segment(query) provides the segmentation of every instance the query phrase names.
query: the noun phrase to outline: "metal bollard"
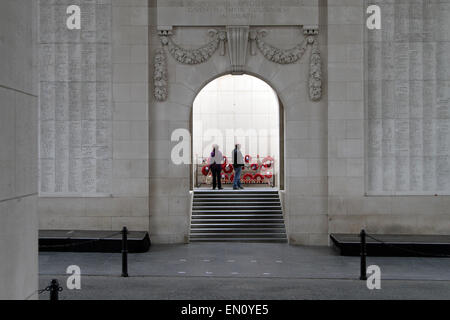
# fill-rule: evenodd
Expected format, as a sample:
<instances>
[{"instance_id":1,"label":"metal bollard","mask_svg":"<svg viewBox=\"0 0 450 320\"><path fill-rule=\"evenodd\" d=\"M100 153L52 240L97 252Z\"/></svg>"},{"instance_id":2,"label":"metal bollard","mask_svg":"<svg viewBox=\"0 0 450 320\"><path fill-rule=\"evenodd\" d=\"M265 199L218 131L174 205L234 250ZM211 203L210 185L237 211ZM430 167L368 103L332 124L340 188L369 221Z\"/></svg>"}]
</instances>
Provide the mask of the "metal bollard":
<instances>
[{"instance_id":1,"label":"metal bollard","mask_svg":"<svg viewBox=\"0 0 450 320\"><path fill-rule=\"evenodd\" d=\"M53 279L49 287L50 295L50 301L58 301L59 299L59 292L62 291L62 286L61 288L57 279Z\"/></svg>"},{"instance_id":2,"label":"metal bollard","mask_svg":"<svg viewBox=\"0 0 450 320\"><path fill-rule=\"evenodd\" d=\"M124 277L128 277L128 269L127 256L128 252L127 243L127 238L128 232L127 227L123 227L122 232L122 275L120 276Z\"/></svg>"},{"instance_id":3,"label":"metal bollard","mask_svg":"<svg viewBox=\"0 0 450 320\"><path fill-rule=\"evenodd\" d=\"M367 254L366 251L366 233L364 229L362 229L360 233L360 240L361 238L360 247L360 280L367 280L367 276L366 259Z\"/></svg>"}]
</instances>

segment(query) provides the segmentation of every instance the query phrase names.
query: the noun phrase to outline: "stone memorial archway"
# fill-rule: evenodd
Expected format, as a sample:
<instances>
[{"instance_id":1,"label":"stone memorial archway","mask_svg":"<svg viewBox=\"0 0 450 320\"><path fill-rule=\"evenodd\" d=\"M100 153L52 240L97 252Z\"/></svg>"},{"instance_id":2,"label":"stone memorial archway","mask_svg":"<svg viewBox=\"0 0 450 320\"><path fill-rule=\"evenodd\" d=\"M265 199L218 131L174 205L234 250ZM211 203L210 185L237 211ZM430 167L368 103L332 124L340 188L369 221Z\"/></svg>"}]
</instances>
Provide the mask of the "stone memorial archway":
<instances>
[{"instance_id":1,"label":"stone memorial archway","mask_svg":"<svg viewBox=\"0 0 450 320\"><path fill-rule=\"evenodd\" d=\"M301 228L305 229L301 233L327 234L326 218L319 216L312 212L299 218L289 203L294 199L325 198L327 190L320 187L326 177L326 170L318 169L317 177L310 178L301 173L304 169L301 163L317 162L326 157L325 152L321 147L326 141L296 136L311 120L318 122L326 121L325 105L321 102L322 92L322 64L320 52L319 30L317 26L267 26L261 27L228 25L221 27L195 26L166 26L157 28L158 39L154 39L153 45L157 48L154 54L153 92L154 100L150 107L150 123L154 118L161 129L150 135L150 167L154 163L168 166L168 175L163 175L166 169L162 168L150 178L150 202L154 199L158 199L156 204L150 204L150 230L157 242L186 242L189 228L191 165L174 165L170 158L170 152L165 145L175 146L176 142L170 141L173 130L183 128L191 131L191 110L193 101L202 88L210 81L224 74L247 74L255 76L263 80L271 86L277 94L284 109L284 125L286 137L284 154L286 178L285 184L286 188L282 195L288 228L292 231L291 241L296 242L295 234ZM162 125L168 126L169 130L163 130ZM302 148L298 148L298 143L302 143ZM316 223L316 219L321 219L320 223ZM305 239L300 237L300 243Z\"/></svg>"}]
</instances>

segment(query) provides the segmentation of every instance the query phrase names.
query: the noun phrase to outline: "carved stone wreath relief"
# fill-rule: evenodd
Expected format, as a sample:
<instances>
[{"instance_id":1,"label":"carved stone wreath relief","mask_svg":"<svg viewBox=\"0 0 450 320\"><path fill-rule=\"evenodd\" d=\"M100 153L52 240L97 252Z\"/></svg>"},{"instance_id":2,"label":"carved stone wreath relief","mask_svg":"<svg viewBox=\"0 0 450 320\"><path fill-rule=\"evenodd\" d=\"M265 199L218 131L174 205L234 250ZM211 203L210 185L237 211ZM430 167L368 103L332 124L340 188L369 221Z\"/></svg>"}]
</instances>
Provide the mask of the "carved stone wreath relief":
<instances>
[{"instance_id":1,"label":"carved stone wreath relief","mask_svg":"<svg viewBox=\"0 0 450 320\"><path fill-rule=\"evenodd\" d=\"M267 35L268 31L264 29L260 30L252 30L247 26L230 26L223 30L210 29L208 32L212 40L202 47L195 49L185 49L175 43L172 37L172 29L160 30L159 34L162 46L156 53L155 57L154 76L154 95L157 101L166 101L168 94L168 77L166 51L179 63L189 65L194 65L206 62L219 50L223 57L226 53L226 47L227 45L231 64L231 70L232 74L243 74L246 62L247 50L250 43L250 55L255 56L257 48L266 59L274 63L284 65L298 63L307 51L309 46L311 47L309 81L309 93L311 101L320 101L322 93L321 55L318 40L318 36L319 32L318 27L303 27L304 39L301 43L290 49L279 49L265 42L263 38Z\"/></svg>"}]
</instances>

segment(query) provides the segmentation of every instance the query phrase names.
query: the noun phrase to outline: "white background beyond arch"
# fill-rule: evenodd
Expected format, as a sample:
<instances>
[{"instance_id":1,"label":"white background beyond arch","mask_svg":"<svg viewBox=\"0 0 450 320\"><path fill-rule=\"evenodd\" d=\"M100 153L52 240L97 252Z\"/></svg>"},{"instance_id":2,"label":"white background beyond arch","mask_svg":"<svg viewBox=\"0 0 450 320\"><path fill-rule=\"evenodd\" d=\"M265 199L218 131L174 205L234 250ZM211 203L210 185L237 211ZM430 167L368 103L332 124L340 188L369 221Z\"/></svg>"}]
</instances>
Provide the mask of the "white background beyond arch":
<instances>
[{"instance_id":1,"label":"white background beyond arch","mask_svg":"<svg viewBox=\"0 0 450 320\"><path fill-rule=\"evenodd\" d=\"M208 156L212 144L216 143L220 145L226 156L230 155L235 143L240 143L243 147L243 153L251 155L255 158L258 154L262 157L269 155L279 159L279 105L277 95L267 83L255 77L248 75L235 76L225 75L210 82L198 93L193 105L193 151L194 159Z\"/></svg>"}]
</instances>

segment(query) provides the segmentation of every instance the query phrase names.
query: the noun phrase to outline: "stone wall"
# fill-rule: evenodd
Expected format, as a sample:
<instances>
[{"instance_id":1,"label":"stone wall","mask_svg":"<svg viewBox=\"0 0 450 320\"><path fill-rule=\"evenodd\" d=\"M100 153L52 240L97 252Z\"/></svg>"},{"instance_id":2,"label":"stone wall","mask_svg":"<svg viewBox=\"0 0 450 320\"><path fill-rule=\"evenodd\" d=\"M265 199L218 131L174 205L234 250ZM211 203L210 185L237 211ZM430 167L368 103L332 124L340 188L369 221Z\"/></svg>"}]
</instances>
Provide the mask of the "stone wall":
<instances>
[{"instance_id":1,"label":"stone wall","mask_svg":"<svg viewBox=\"0 0 450 320\"><path fill-rule=\"evenodd\" d=\"M434 33L428 37L428 28L441 21L440 29L447 24L448 19L440 19L441 15L448 14L448 5L442 2L432 2L443 7L441 13L432 16L421 16L427 2L415 1L410 11L404 9L410 2L400 1L378 1L383 13L381 31L367 31L365 25L365 4L359 0L351 1L328 1L329 41L329 96L328 100L329 110L328 140L329 170L329 232L357 233L362 227L373 233L448 234L450 228L448 214L449 196L431 196L424 190L402 193L399 185L386 189L390 196L386 196L375 182L373 173L382 168L387 180L398 180L399 176L387 170L385 159L373 157L377 145L384 150L389 143L394 151L403 152L404 142L398 139L394 143L385 137L381 140L377 133L386 132L375 129L376 125L382 120L389 124L389 115L405 109L414 108L421 103L433 105L438 103L431 94L426 100L416 99L415 95L427 94L427 90L417 89L431 85L430 92L443 92L436 83L427 83L425 79L404 77L405 68L412 71L421 69L424 75L433 71L426 68L427 63L418 58L421 47L435 47L435 38L446 33ZM399 77L403 86L396 97L388 94L396 87L380 89L381 78L388 81L392 77ZM398 128L391 133L407 140L406 149L414 150L416 135L402 132ZM407 35L409 31L396 29L407 27L403 22L407 16L412 29L424 27L415 34ZM408 56L408 49L400 49L405 46L412 49L411 54L415 62L409 66L409 60L405 65L405 52ZM398 15L392 15L392 5L396 2ZM393 43L385 40L395 35L398 42ZM396 60L392 54L391 46L399 46L395 53ZM404 177L413 178L416 174L411 172ZM440 65L443 69L448 66L448 53L447 62ZM448 122L446 117L439 116L442 122ZM397 166L401 172L409 169ZM404 92L408 92L405 103ZM403 118L394 116L391 120ZM381 107L383 112L376 113ZM415 124L412 116L411 125Z\"/></svg>"},{"instance_id":2,"label":"stone wall","mask_svg":"<svg viewBox=\"0 0 450 320\"><path fill-rule=\"evenodd\" d=\"M37 297L36 292L38 283L37 234L37 221L36 208L38 184L37 155L38 92L35 83L35 61L33 57L36 32L35 23L36 9L35 5L26 0L5 0L0 2L0 262L0 300L7 299L33 299Z\"/></svg>"},{"instance_id":3,"label":"stone wall","mask_svg":"<svg viewBox=\"0 0 450 320\"><path fill-rule=\"evenodd\" d=\"M40 33L41 89L47 99L41 99L41 196L39 200L40 229L118 230L125 225L132 230L148 230L148 137L149 131L148 122L148 0L121 1L101 0L90 1L84 0L76 2L81 6L82 21L81 30L67 30L65 22L67 1L52 1L40 0L41 29ZM44 158L56 150L56 157ZM52 95L52 90L60 88Z\"/></svg>"},{"instance_id":4,"label":"stone wall","mask_svg":"<svg viewBox=\"0 0 450 320\"><path fill-rule=\"evenodd\" d=\"M99 1L104 5L110 3L111 95L111 170L110 189L69 197L63 194L53 194L39 200L40 227L47 229L118 229L125 224L133 230L150 230L152 241L166 243L187 242L191 197L191 180L190 165L173 165L170 152L176 143L171 141L172 131L181 128L191 130L192 105L196 96L209 81L233 71L228 53L215 52L205 63L193 65L178 62L166 49L168 85L167 101L158 101L153 95L153 83L148 83L149 71L152 75L155 54L162 46L157 27L173 26L172 40L183 49L200 48L211 40L210 26L223 31L229 25L250 26L251 30L267 29L265 42L281 49L292 48L305 39L299 24L320 25L319 41L322 58L322 77L323 93L321 101L312 101L308 95L311 47L298 63L284 65L270 61L256 48L254 54L248 53L242 71L266 81L278 93L283 111L285 176L282 196L290 244L326 245L329 232L357 232L365 226L369 232L394 233L448 233L447 196L429 196L421 189L413 197L395 193L381 194L369 184L380 166L380 158L368 157L369 147L376 145L371 124L379 118L368 118L382 100L373 100L372 96L381 96L377 86L365 71L373 70L376 76L387 76L390 72L387 67L380 68L379 40L392 33L392 16L388 9L383 31L366 31L366 3L360 0L285 0L282 5L266 0L255 1L255 13L248 10L250 1L206 1L176 1ZM445 112L447 107L448 78L440 78L448 64L445 33L435 32L431 46L436 52L436 62L445 69L436 71L436 78L442 86L430 84L437 94L442 134L447 132ZM427 33L428 20L441 22L440 28L446 28L447 3L439 2L442 7L434 20L431 16L421 17L417 0L410 9L411 27L422 26ZM424 36L422 41L411 41L410 47L425 48L429 38ZM291 7L298 8L296 17L280 13ZM417 83L410 82L406 86L412 93ZM383 5L390 2L379 1L383 11ZM417 64L408 67L416 70ZM415 49L414 54L422 52Z\"/></svg>"}]
</instances>

